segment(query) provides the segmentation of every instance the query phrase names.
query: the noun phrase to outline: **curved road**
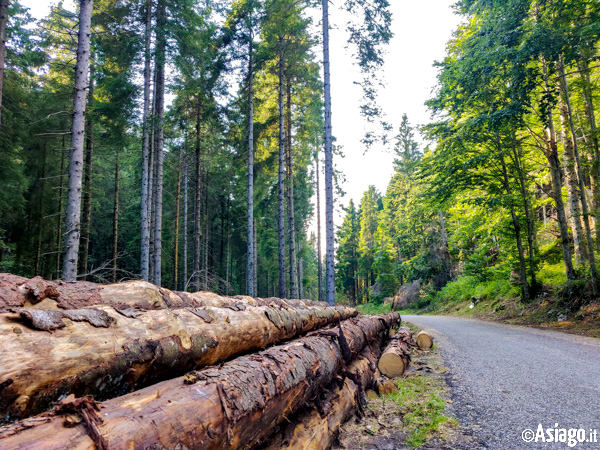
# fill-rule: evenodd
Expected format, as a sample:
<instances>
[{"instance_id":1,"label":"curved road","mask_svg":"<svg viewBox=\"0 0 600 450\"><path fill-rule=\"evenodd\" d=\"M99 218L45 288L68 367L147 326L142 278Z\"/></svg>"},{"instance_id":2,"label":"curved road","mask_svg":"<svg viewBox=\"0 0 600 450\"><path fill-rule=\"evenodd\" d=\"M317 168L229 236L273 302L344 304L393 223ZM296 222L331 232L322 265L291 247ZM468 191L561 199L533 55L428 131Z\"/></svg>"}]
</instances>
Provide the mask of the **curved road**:
<instances>
[{"instance_id":1,"label":"curved road","mask_svg":"<svg viewBox=\"0 0 600 450\"><path fill-rule=\"evenodd\" d=\"M439 346L446 366L451 370L447 379L452 391L451 411L482 448L497 449L529 449L552 448L600 449L600 339L588 338L544 330L444 316L402 316L403 321L410 322L431 333ZM571 447L566 443L544 443L538 435L538 442L525 442L521 436L525 429L531 429L533 434L525 432L525 438L534 438L540 423L545 428L585 428L585 439L594 440L592 430L597 430L597 442L573 442ZM561 438L561 433L550 431L551 434Z\"/></svg>"}]
</instances>

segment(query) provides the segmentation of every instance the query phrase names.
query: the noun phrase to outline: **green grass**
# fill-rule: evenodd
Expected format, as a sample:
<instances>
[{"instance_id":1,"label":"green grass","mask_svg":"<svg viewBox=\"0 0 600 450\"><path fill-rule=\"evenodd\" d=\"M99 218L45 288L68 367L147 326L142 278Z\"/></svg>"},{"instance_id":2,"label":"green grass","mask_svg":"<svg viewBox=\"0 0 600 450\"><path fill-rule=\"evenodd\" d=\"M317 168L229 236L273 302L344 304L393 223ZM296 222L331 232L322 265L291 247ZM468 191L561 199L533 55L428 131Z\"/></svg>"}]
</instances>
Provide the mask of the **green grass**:
<instances>
[{"instance_id":1,"label":"green grass","mask_svg":"<svg viewBox=\"0 0 600 450\"><path fill-rule=\"evenodd\" d=\"M556 288L566 284L567 280L565 272L565 266L561 261L560 263L552 264L543 263L537 275L538 279L538 282L551 287Z\"/></svg>"},{"instance_id":2,"label":"green grass","mask_svg":"<svg viewBox=\"0 0 600 450\"><path fill-rule=\"evenodd\" d=\"M391 302L386 304L367 303L355 306L360 313L367 315L373 315L387 313L391 311L391 306L392 306Z\"/></svg>"},{"instance_id":3,"label":"green grass","mask_svg":"<svg viewBox=\"0 0 600 450\"><path fill-rule=\"evenodd\" d=\"M400 392L385 397L396 403L398 407L398 413L402 415L404 425L407 435L407 444L413 447L418 447L434 437L438 436L442 437L447 430L457 428L458 420L443 415L446 402L442 396L446 387L441 379L429 376L413 376L400 379L396 383Z\"/></svg>"}]
</instances>

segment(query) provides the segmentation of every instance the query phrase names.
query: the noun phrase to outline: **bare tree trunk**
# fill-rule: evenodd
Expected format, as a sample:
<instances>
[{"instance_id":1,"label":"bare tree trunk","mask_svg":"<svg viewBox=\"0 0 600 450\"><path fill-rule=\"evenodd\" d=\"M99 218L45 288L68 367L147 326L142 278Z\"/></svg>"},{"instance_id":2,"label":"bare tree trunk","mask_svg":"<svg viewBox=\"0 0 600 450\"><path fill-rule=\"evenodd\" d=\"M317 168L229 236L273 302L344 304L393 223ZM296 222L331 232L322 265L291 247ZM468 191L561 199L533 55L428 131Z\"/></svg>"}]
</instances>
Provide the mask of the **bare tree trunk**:
<instances>
[{"instance_id":1,"label":"bare tree trunk","mask_svg":"<svg viewBox=\"0 0 600 450\"><path fill-rule=\"evenodd\" d=\"M93 173L93 137L94 127L92 119L88 115L86 118L86 129L85 133L86 137L85 157L85 161L83 179L83 208L82 212L81 253L80 257L81 271L84 275L88 273L89 239L90 234L91 220L92 175ZM93 101L94 89L94 66L90 67L90 79L88 104Z\"/></svg>"},{"instance_id":2,"label":"bare tree trunk","mask_svg":"<svg viewBox=\"0 0 600 450\"><path fill-rule=\"evenodd\" d=\"M79 25L77 57L75 72L75 92L73 106L73 116L69 164L69 189L66 216L66 227L65 254L63 262L63 278L67 281L75 281L77 276L78 256L80 236L80 219L82 180L83 155L85 124L85 115L88 85L88 80L91 33L91 19L93 7L93 0L80 0Z\"/></svg>"},{"instance_id":3,"label":"bare tree trunk","mask_svg":"<svg viewBox=\"0 0 600 450\"><path fill-rule=\"evenodd\" d=\"M291 99L291 80L288 79L286 90L286 116L285 120L286 124L286 152L287 174L288 219L289 259L290 293L290 298L296 299L299 298L298 285L296 248L294 206L294 180L293 171L292 148L292 139L291 112L292 108Z\"/></svg>"},{"instance_id":4,"label":"bare tree trunk","mask_svg":"<svg viewBox=\"0 0 600 450\"><path fill-rule=\"evenodd\" d=\"M156 64L154 70L153 93L151 112L151 125L149 139L149 151L150 155L149 162L148 204L149 245L149 271L148 275L150 283L154 281L154 239L155 217L155 204L154 200L155 196L156 176L156 125L155 121L156 115L156 93L157 89L156 82Z\"/></svg>"},{"instance_id":5,"label":"bare tree trunk","mask_svg":"<svg viewBox=\"0 0 600 450\"><path fill-rule=\"evenodd\" d=\"M164 103L165 81L166 37L165 31L166 21L166 0L159 0L157 8L157 25L156 48L157 87L156 98L157 119L156 162L156 184L155 213L154 246L154 273L153 280L156 285L162 285L161 275L162 263L162 207L163 193L164 133Z\"/></svg>"},{"instance_id":6,"label":"bare tree trunk","mask_svg":"<svg viewBox=\"0 0 600 450\"><path fill-rule=\"evenodd\" d=\"M112 258L113 262L112 281L114 284L117 280L118 254L118 237L119 215L119 185L120 171L119 150L117 147L115 158L114 200L113 221L113 241Z\"/></svg>"},{"instance_id":7,"label":"bare tree trunk","mask_svg":"<svg viewBox=\"0 0 600 450\"><path fill-rule=\"evenodd\" d=\"M304 269L303 265L302 248L303 250L302 244L300 241L298 244L298 280L299 298L301 299L305 298L304 294L303 283L303 269Z\"/></svg>"},{"instance_id":8,"label":"bare tree trunk","mask_svg":"<svg viewBox=\"0 0 600 450\"><path fill-rule=\"evenodd\" d=\"M278 102L279 108L279 157L278 180L278 245L279 267L279 298L285 298L285 266L284 221L284 161L285 157L284 150L284 104L283 81L283 44L281 36L279 39L280 50L279 61L279 98Z\"/></svg>"},{"instance_id":9,"label":"bare tree trunk","mask_svg":"<svg viewBox=\"0 0 600 450\"><path fill-rule=\"evenodd\" d=\"M564 66L562 62L560 64L562 91L565 102L567 106L568 115L572 144L575 158L581 198L581 203L583 211L583 217L589 254L590 275L591 275L593 293L597 295L598 289L598 284L597 271L594 252L594 246L591 234L591 229L589 219L590 212L587 201L581 161L578 149L578 145L576 137L576 132L573 120L573 116Z\"/></svg>"},{"instance_id":10,"label":"bare tree trunk","mask_svg":"<svg viewBox=\"0 0 600 450\"><path fill-rule=\"evenodd\" d=\"M56 279L60 278L60 267L62 236L62 228L63 206L63 189L65 145L65 138L63 134L62 142L60 171L59 180L58 207L57 224L56 249Z\"/></svg>"},{"instance_id":11,"label":"bare tree trunk","mask_svg":"<svg viewBox=\"0 0 600 450\"><path fill-rule=\"evenodd\" d=\"M6 48L8 16L8 12L9 0L0 0L0 130L1 132L2 104L3 82L5 68L5 56Z\"/></svg>"},{"instance_id":12,"label":"bare tree trunk","mask_svg":"<svg viewBox=\"0 0 600 450\"><path fill-rule=\"evenodd\" d=\"M38 206L38 233L36 254L34 266L34 271L35 275L41 275L41 262L43 229L44 217L43 211L44 205L44 200L46 177L46 157L47 153L46 148L46 142L44 141L42 145L42 172L40 180L40 194Z\"/></svg>"},{"instance_id":13,"label":"bare tree trunk","mask_svg":"<svg viewBox=\"0 0 600 450\"><path fill-rule=\"evenodd\" d=\"M323 26L323 55L324 77L324 129L325 173L326 203L326 243L327 247L326 256L326 301L331 305L335 305L335 283L334 260L334 228L333 217L334 213L333 190L333 167L331 109L331 92L329 46L329 25L328 0L322 0L323 18L322 22Z\"/></svg>"},{"instance_id":14,"label":"bare tree trunk","mask_svg":"<svg viewBox=\"0 0 600 450\"><path fill-rule=\"evenodd\" d=\"M203 272L204 276L203 281L203 289L208 292L209 288L209 260L210 238L210 225L208 204L209 196L209 180L208 173L205 169L204 180L205 180L204 203L205 228L204 239L204 255Z\"/></svg>"},{"instance_id":15,"label":"bare tree trunk","mask_svg":"<svg viewBox=\"0 0 600 450\"><path fill-rule=\"evenodd\" d=\"M188 166L186 160L184 167L184 204L183 237L183 269L184 273L183 282L183 291L187 290L188 276Z\"/></svg>"},{"instance_id":16,"label":"bare tree trunk","mask_svg":"<svg viewBox=\"0 0 600 450\"><path fill-rule=\"evenodd\" d=\"M316 186L317 208L317 241L318 285L318 300L323 302L322 268L321 240L321 231L320 188L320 184L319 155L319 149L317 144L316 153Z\"/></svg>"},{"instance_id":17,"label":"bare tree trunk","mask_svg":"<svg viewBox=\"0 0 600 450\"><path fill-rule=\"evenodd\" d=\"M230 243L231 231L230 208L230 204L231 200L228 196L227 207L227 240L226 255L227 253L226 260L226 274L225 278L226 284L226 294L229 294L230 290L230 278L231 256L231 248Z\"/></svg>"},{"instance_id":18,"label":"bare tree trunk","mask_svg":"<svg viewBox=\"0 0 600 450\"><path fill-rule=\"evenodd\" d=\"M247 267L246 276L247 282L246 291L248 296L256 296L257 294L254 290L255 269L254 240L255 235L254 230L254 197L253 193L254 181L253 145L254 135L254 122L253 117L254 113L253 96L253 56L252 33L250 32L248 55L248 115L248 163L247 222Z\"/></svg>"},{"instance_id":19,"label":"bare tree trunk","mask_svg":"<svg viewBox=\"0 0 600 450\"><path fill-rule=\"evenodd\" d=\"M588 139L592 146L593 160L592 170L591 171L593 180L592 185L594 217L595 215L596 249L600 249L600 147L597 130L597 126L595 116L595 110L591 85L590 71L588 62L585 57L579 64L579 71L582 82L582 91L585 103L584 113L589 125L589 135Z\"/></svg>"},{"instance_id":20,"label":"bare tree trunk","mask_svg":"<svg viewBox=\"0 0 600 450\"><path fill-rule=\"evenodd\" d=\"M174 255L174 289L177 290L179 289L178 283L179 265L179 236L180 208L181 187L182 169L182 159L183 151L180 147L179 151L178 172L176 194L176 209L175 224Z\"/></svg>"},{"instance_id":21,"label":"bare tree trunk","mask_svg":"<svg viewBox=\"0 0 600 450\"><path fill-rule=\"evenodd\" d=\"M527 267L524 254L524 250L522 242L520 222L516 214L513 196L505 162L504 155L500 152L500 159L505 190L509 198L509 203L516 240L519 260L519 276L520 280L522 297L524 301L528 301L530 297L529 292L529 286L527 278ZM498 141L498 150L501 151L499 139Z\"/></svg>"},{"instance_id":22,"label":"bare tree trunk","mask_svg":"<svg viewBox=\"0 0 600 450\"><path fill-rule=\"evenodd\" d=\"M201 248L200 244L201 226L200 220L201 206L201 155L200 134L201 136L200 109L197 110L196 125L196 148L195 175L196 179L195 192L194 223L194 245L193 268L193 284L196 290L200 290L200 266Z\"/></svg>"},{"instance_id":23,"label":"bare tree trunk","mask_svg":"<svg viewBox=\"0 0 600 450\"><path fill-rule=\"evenodd\" d=\"M253 255L254 259L253 270L253 288L254 296L258 296L258 280L257 269L258 265L257 236L257 229L256 220L254 220L253 227Z\"/></svg>"},{"instance_id":24,"label":"bare tree trunk","mask_svg":"<svg viewBox=\"0 0 600 450\"><path fill-rule=\"evenodd\" d=\"M537 288L537 283L536 276L537 266L535 260L536 234L535 223L535 217L533 213L529 196L526 186L524 169L521 156L518 148L517 147L516 138L513 134L513 143L512 148L515 165L517 172L521 195L523 197L527 226L527 234L530 272L531 280L532 296L535 296L535 291Z\"/></svg>"},{"instance_id":25,"label":"bare tree trunk","mask_svg":"<svg viewBox=\"0 0 600 450\"><path fill-rule=\"evenodd\" d=\"M560 161L558 153L553 119L551 109L547 113L548 124L546 130L546 144L545 155L548 160L552 184L552 197L555 203L561 238L561 245L566 275L568 280L574 280L576 277L571 258L571 253L569 243L569 237L568 228L564 205L562 198L562 187ZM548 74L547 63L542 59L544 83L546 93L550 93L550 88L548 80Z\"/></svg>"},{"instance_id":26,"label":"bare tree trunk","mask_svg":"<svg viewBox=\"0 0 600 450\"><path fill-rule=\"evenodd\" d=\"M564 162L569 205L571 216L574 246L575 264L580 265L588 259L583 228L581 221L582 212L580 203L581 193L579 192L574 151L568 127L568 110L564 101L561 101L559 107L561 123L561 134L564 150Z\"/></svg>"},{"instance_id":27,"label":"bare tree trunk","mask_svg":"<svg viewBox=\"0 0 600 450\"><path fill-rule=\"evenodd\" d=\"M151 38L152 16L152 0L146 0L145 9L146 16L145 31L145 49L144 72L144 93L143 116L142 157L142 176L141 199L141 250L140 267L142 280L149 281L149 256L150 243L149 220L149 182L150 178L149 147L150 110L151 104L150 100L151 96Z\"/></svg>"}]
</instances>

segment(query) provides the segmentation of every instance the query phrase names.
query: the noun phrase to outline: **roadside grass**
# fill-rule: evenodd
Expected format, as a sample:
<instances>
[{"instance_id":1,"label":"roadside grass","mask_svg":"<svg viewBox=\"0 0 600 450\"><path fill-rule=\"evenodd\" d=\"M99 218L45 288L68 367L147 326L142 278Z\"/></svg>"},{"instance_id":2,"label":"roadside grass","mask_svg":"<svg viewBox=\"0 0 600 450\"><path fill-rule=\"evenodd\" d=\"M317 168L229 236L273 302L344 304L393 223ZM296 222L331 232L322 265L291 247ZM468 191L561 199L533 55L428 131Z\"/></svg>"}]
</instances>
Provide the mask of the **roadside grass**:
<instances>
[{"instance_id":1,"label":"roadside grass","mask_svg":"<svg viewBox=\"0 0 600 450\"><path fill-rule=\"evenodd\" d=\"M367 315L375 315L380 314L387 313L391 312L391 303L384 304L382 303L374 303L370 302L362 304L356 306L356 309L361 313Z\"/></svg>"},{"instance_id":2,"label":"roadside grass","mask_svg":"<svg viewBox=\"0 0 600 450\"><path fill-rule=\"evenodd\" d=\"M416 375L412 372L409 376L395 381L400 392L386 396L383 401L393 401L397 406L397 413L402 416L406 437L406 443L412 447L418 447L434 438L445 440L449 431L458 428L458 421L443 414L447 402L443 397L447 389L444 381L439 378L432 376Z\"/></svg>"}]
</instances>

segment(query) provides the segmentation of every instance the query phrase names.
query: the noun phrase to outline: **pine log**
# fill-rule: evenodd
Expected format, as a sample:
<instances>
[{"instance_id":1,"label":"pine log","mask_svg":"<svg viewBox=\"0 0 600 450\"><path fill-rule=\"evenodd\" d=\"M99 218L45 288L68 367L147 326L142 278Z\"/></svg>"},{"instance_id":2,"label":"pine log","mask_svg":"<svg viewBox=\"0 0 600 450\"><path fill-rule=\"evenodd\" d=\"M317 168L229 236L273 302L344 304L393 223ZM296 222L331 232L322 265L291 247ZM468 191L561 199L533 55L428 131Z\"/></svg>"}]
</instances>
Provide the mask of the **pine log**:
<instances>
[{"instance_id":1,"label":"pine log","mask_svg":"<svg viewBox=\"0 0 600 450\"><path fill-rule=\"evenodd\" d=\"M1 273L0 278L0 312L9 311L14 308L75 309L98 305L108 305L120 310L133 308L143 310L170 309L207 306L236 308L240 303L249 306L270 306L274 304L282 306L329 306L324 302L315 302L308 300L292 300L272 298L263 299L245 296L226 297L210 292L200 292L192 293L172 291L143 281L137 280L105 285L81 281L76 282L48 281L38 277L30 279L10 274Z\"/></svg>"},{"instance_id":2,"label":"pine log","mask_svg":"<svg viewBox=\"0 0 600 450\"><path fill-rule=\"evenodd\" d=\"M339 372L345 360L355 357L369 342L373 342L392 325L400 321L397 312L378 316L363 316L345 321L336 327L316 331L282 346L273 347L260 353L240 357L221 366L214 366L150 386L139 391L98 404L82 399L64 402L57 410L0 428L0 447L4 449L29 448L51 449L187 448L219 449L226 448L248 448L261 441L271 430L309 400Z\"/></svg>"},{"instance_id":3,"label":"pine log","mask_svg":"<svg viewBox=\"0 0 600 450\"><path fill-rule=\"evenodd\" d=\"M430 349L433 345L433 339L430 334L425 331L421 331L417 334L416 341L416 342L419 347L420 348L425 350Z\"/></svg>"},{"instance_id":4,"label":"pine log","mask_svg":"<svg viewBox=\"0 0 600 450\"><path fill-rule=\"evenodd\" d=\"M405 326L402 326L391 339L389 343L383 352L378 364L378 368L381 373L386 376L392 378L403 374L407 367L410 361L410 346L414 344L412 340L412 334L409 328Z\"/></svg>"},{"instance_id":5,"label":"pine log","mask_svg":"<svg viewBox=\"0 0 600 450\"><path fill-rule=\"evenodd\" d=\"M288 419L289 423L273 436L269 438L268 444L262 447L267 450L290 449L298 450L305 449L327 449L331 447L342 425L356 409L360 408L367 389L373 385L377 359L382 352L378 342L377 345L366 347L347 367L345 373L346 377L341 383L335 380L328 386L326 394L319 397L314 406L302 410Z\"/></svg>"},{"instance_id":6,"label":"pine log","mask_svg":"<svg viewBox=\"0 0 600 450\"><path fill-rule=\"evenodd\" d=\"M247 306L241 301L234 307L204 307L152 310L116 310L108 305L74 310L40 309L14 309L14 314L0 313L0 423L26 417L47 410L54 402L72 393L79 397L90 394L100 401L121 395L158 381L182 375L187 371L228 359L354 316L358 313L353 308L339 307L304 306L303 302L294 302L295 306L274 299L269 306Z\"/></svg>"}]
</instances>

